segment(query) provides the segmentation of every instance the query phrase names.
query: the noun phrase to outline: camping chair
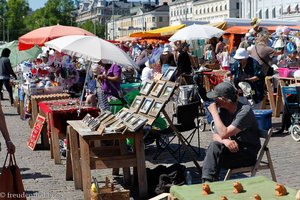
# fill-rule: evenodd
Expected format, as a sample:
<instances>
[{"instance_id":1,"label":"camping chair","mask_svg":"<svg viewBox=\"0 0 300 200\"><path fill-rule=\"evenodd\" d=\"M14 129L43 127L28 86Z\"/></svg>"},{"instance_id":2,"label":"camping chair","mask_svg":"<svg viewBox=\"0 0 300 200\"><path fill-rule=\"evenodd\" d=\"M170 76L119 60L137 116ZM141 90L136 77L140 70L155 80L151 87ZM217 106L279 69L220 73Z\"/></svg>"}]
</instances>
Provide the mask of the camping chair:
<instances>
[{"instance_id":1,"label":"camping chair","mask_svg":"<svg viewBox=\"0 0 300 200\"><path fill-rule=\"evenodd\" d=\"M238 168L232 169L228 169L228 170L225 176L224 181L230 178L231 175L235 173L251 173L251 176L255 176L257 171L259 170L266 169L270 169L271 174L272 178L273 181L276 182L276 177L272 161L269 149L268 144L273 132L272 133L272 129L267 130L269 131L261 130L260 133L260 137L264 139L264 142L259 152L258 157L256 163L252 166ZM263 161L262 158L266 153L267 161Z\"/></svg>"},{"instance_id":2,"label":"camping chair","mask_svg":"<svg viewBox=\"0 0 300 200\"><path fill-rule=\"evenodd\" d=\"M175 116L177 119L177 123L175 124L173 123L176 128L181 135L187 146L192 150L193 150L196 155L200 155L200 141L199 120L199 103L198 101L196 102L190 103L183 105L178 105L176 109L176 113L173 114L172 121L172 123ZM171 142L176 138L176 135L174 135L165 146L167 146L164 148L157 152L153 158L154 159L155 159L165 150L163 149L167 149L169 152L176 160L181 161L181 159L184 155L185 151L181 153L180 151L182 146L181 143L174 151L174 149L170 147ZM198 145L198 150L194 147L192 147L191 143L196 133L197 133ZM192 131L185 138L183 134L181 133L187 131ZM177 154L178 151L178 160L175 155Z\"/></svg>"}]
</instances>

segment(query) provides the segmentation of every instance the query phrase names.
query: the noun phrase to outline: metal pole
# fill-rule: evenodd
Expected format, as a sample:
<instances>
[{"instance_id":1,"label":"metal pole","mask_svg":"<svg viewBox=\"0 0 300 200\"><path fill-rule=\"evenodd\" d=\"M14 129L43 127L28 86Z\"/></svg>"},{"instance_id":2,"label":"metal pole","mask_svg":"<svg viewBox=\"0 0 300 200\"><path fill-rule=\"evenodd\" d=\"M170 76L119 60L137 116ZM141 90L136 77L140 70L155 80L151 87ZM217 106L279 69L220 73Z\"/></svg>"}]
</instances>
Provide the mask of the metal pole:
<instances>
[{"instance_id":1,"label":"metal pole","mask_svg":"<svg viewBox=\"0 0 300 200\"><path fill-rule=\"evenodd\" d=\"M112 1L112 17L113 31L112 40L114 40L115 32L115 27L114 14L114 1Z\"/></svg>"},{"instance_id":2,"label":"metal pole","mask_svg":"<svg viewBox=\"0 0 300 200\"><path fill-rule=\"evenodd\" d=\"M93 23L94 27L94 33L96 36L96 21L94 19Z\"/></svg>"},{"instance_id":3,"label":"metal pole","mask_svg":"<svg viewBox=\"0 0 300 200\"><path fill-rule=\"evenodd\" d=\"M3 30L3 42L5 42L5 21L3 17L2 16L3 28L2 26Z\"/></svg>"}]
</instances>

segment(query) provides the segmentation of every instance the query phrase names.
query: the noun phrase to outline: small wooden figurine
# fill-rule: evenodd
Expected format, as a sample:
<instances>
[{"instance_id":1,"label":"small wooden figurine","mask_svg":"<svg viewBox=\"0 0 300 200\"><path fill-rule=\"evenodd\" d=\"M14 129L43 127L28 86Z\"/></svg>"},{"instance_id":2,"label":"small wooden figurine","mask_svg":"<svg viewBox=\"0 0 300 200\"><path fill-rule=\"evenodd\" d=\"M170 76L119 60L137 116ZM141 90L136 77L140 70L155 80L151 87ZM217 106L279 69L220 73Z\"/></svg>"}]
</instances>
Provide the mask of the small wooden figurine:
<instances>
[{"instance_id":1,"label":"small wooden figurine","mask_svg":"<svg viewBox=\"0 0 300 200\"><path fill-rule=\"evenodd\" d=\"M275 187L275 194L278 196L282 196L287 195L287 191L284 185L280 184L277 183Z\"/></svg>"},{"instance_id":2,"label":"small wooden figurine","mask_svg":"<svg viewBox=\"0 0 300 200\"><path fill-rule=\"evenodd\" d=\"M221 200L227 200L229 199L225 196L221 196Z\"/></svg>"},{"instance_id":3,"label":"small wooden figurine","mask_svg":"<svg viewBox=\"0 0 300 200\"><path fill-rule=\"evenodd\" d=\"M233 193L237 193L235 194L240 193L244 191L242 184L239 182L235 181L233 184L234 190L233 188Z\"/></svg>"},{"instance_id":4,"label":"small wooden figurine","mask_svg":"<svg viewBox=\"0 0 300 200\"><path fill-rule=\"evenodd\" d=\"M254 200L261 200L261 199L260 195L256 194L254 196Z\"/></svg>"},{"instance_id":5,"label":"small wooden figurine","mask_svg":"<svg viewBox=\"0 0 300 200\"><path fill-rule=\"evenodd\" d=\"M210 188L208 184L204 183L203 185L202 183L202 194L205 195L209 195L211 192Z\"/></svg>"},{"instance_id":6,"label":"small wooden figurine","mask_svg":"<svg viewBox=\"0 0 300 200\"><path fill-rule=\"evenodd\" d=\"M296 200L300 200L300 190L298 190L295 197Z\"/></svg>"}]
</instances>

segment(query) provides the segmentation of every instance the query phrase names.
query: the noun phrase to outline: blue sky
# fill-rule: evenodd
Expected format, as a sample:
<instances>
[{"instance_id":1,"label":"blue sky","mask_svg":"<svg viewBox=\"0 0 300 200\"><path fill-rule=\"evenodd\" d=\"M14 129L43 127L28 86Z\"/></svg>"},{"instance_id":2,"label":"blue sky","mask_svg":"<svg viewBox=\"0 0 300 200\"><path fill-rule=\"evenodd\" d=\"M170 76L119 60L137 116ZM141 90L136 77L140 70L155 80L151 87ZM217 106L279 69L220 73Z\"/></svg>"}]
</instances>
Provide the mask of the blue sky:
<instances>
[{"instance_id":1,"label":"blue sky","mask_svg":"<svg viewBox=\"0 0 300 200\"><path fill-rule=\"evenodd\" d=\"M46 0L28 0L29 6L31 8L34 10L38 9L39 8L44 7L44 4L48 1Z\"/></svg>"}]
</instances>

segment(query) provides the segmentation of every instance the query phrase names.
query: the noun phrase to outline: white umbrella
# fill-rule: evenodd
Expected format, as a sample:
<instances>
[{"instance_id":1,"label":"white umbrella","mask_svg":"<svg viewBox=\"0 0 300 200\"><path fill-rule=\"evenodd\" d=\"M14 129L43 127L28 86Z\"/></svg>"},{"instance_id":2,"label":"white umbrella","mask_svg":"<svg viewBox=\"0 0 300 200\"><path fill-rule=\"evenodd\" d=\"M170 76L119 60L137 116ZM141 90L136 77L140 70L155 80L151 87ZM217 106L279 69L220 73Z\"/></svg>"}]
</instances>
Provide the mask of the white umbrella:
<instances>
[{"instance_id":1,"label":"white umbrella","mask_svg":"<svg viewBox=\"0 0 300 200\"><path fill-rule=\"evenodd\" d=\"M173 36L169 38L169 41L186 40L192 40L205 39L209 39L213 37L218 37L222 36L225 32L222 30L218 28L212 26L206 25L199 25L195 24L183 28L177 31Z\"/></svg>"},{"instance_id":2,"label":"white umbrella","mask_svg":"<svg viewBox=\"0 0 300 200\"><path fill-rule=\"evenodd\" d=\"M62 52L72 56L81 57L85 59L93 62L97 62L101 60L106 60L118 63L118 64L123 65L136 67L135 63L124 51L115 45L98 37L94 36L74 35L65 36L46 42L45 46L52 48L60 52Z\"/></svg>"}]
</instances>

